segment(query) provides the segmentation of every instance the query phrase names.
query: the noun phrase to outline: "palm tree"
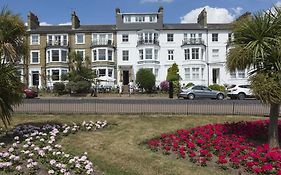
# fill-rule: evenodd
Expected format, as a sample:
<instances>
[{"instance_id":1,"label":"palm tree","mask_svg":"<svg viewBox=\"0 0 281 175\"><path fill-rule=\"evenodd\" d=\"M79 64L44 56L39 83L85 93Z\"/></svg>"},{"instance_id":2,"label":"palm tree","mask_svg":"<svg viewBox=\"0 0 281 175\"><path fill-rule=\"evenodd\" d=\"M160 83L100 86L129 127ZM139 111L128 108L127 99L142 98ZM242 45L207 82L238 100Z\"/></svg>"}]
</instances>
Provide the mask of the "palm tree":
<instances>
[{"instance_id":1,"label":"palm tree","mask_svg":"<svg viewBox=\"0 0 281 175\"><path fill-rule=\"evenodd\" d=\"M260 12L253 15L245 15L234 22L232 28L233 26L234 39L232 43L232 47L229 52L227 58L227 67L230 71L234 71L237 69L250 69L249 73L250 77L251 87L253 91L261 101L267 104L270 104L270 120L268 136L269 134L269 145L272 147L279 147L278 132L278 119L280 110L281 98L281 10L275 7L274 9L264 12Z\"/></svg>"},{"instance_id":2,"label":"palm tree","mask_svg":"<svg viewBox=\"0 0 281 175\"><path fill-rule=\"evenodd\" d=\"M3 122L6 127L10 122L11 115L13 111L13 106L19 104L22 99L22 85L20 79L17 75L17 71L15 67L17 61L26 53L25 34L25 29L24 24L22 20L19 16L14 14L5 7L0 11L0 78L0 116Z\"/></svg>"}]
</instances>

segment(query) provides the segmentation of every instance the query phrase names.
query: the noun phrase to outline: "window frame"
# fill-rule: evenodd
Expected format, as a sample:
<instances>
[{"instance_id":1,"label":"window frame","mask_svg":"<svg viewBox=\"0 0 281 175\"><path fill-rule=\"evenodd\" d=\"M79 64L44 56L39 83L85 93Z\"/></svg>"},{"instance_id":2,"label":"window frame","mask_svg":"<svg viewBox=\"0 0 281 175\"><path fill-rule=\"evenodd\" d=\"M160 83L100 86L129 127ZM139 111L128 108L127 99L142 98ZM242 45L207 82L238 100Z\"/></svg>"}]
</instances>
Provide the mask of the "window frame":
<instances>
[{"instance_id":1,"label":"window frame","mask_svg":"<svg viewBox=\"0 0 281 175\"><path fill-rule=\"evenodd\" d=\"M40 50L31 50L30 53L30 64L40 64ZM33 54L31 53L37 53L38 55L38 59L37 57L38 61L37 62L33 62Z\"/></svg>"},{"instance_id":2,"label":"window frame","mask_svg":"<svg viewBox=\"0 0 281 175\"><path fill-rule=\"evenodd\" d=\"M129 34L122 34L122 42L126 43L129 42Z\"/></svg>"},{"instance_id":3,"label":"window frame","mask_svg":"<svg viewBox=\"0 0 281 175\"><path fill-rule=\"evenodd\" d=\"M212 33L212 42L218 42L219 40L219 33Z\"/></svg>"},{"instance_id":4,"label":"window frame","mask_svg":"<svg viewBox=\"0 0 281 175\"><path fill-rule=\"evenodd\" d=\"M122 61L129 61L129 50L122 50ZM124 54L125 52L126 54ZM126 58L125 60L124 58ZM125 56L127 56L125 57Z\"/></svg>"},{"instance_id":5,"label":"window frame","mask_svg":"<svg viewBox=\"0 0 281 175\"><path fill-rule=\"evenodd\" d=\"M174 42L174 34L172 33L167 33L167 42Z\"/></svg>"},{"instance_id":6,"label":"window frame","mask_svg":"<svg viewBox=\"0 0 281 175\"><path fill-rule=\"evenodd\" d=\"M85 33L76 33L75 36L75 44L85 44ZM81 36L82 34L82 42L78 42L78 38L79 34Z\"/></svg>"},{"instance_id":7,"label":"window frame","mask_svg":"<svg viewBox=\"0 0 281 175\"><path fill-rule=\"evenodd\" d=\"M168 51L168 61L173 61L174 59L174 50L170 49Z\"/></svg>"},{"instance_id":8,"label":"window frame","mask_svg":"<svg viewBox=\"0 0 281 175\"><path fill-rule=\"evenodd\" d=\"M40 34L31 34L30 37L30 45L40 45ZM38 40L37 42L33 42L33 37L36 36L38 37L37 41Z\"/></svg>"}]
</instances>

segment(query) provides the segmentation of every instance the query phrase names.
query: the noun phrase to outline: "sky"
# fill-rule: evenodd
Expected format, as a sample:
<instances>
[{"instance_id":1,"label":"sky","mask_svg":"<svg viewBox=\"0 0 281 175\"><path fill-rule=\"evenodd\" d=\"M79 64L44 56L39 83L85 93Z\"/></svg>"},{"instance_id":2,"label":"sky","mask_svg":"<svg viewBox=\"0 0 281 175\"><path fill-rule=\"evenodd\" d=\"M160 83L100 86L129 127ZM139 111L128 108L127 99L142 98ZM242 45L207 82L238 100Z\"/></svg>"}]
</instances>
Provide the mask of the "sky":
<instances>
[{"instance_id":1,"label":"sky","mask_svg":"<svg viewBox=\"0 0 281 175\"><path fill-rule=\"evenodd\" d=\"M281 0L0 0L0 7L9 6L7 7L15 13L20 14L25 22L27 21L27 13L30 11L37 15L42 26L43 25L65 25L70 24L71 18L71 12L75 11L80 20L80 24L115 24L115 8L120 8L121 12L156 12L160 6L164 6L164 23L185 23L196 22L197 16L203 8L207 8L208 18L208 23L219 23L230 22L240 15L246 12L246 11L255 12L262 10L268 10L274 5L281 5Z\"/></svg>"}]
</instances>

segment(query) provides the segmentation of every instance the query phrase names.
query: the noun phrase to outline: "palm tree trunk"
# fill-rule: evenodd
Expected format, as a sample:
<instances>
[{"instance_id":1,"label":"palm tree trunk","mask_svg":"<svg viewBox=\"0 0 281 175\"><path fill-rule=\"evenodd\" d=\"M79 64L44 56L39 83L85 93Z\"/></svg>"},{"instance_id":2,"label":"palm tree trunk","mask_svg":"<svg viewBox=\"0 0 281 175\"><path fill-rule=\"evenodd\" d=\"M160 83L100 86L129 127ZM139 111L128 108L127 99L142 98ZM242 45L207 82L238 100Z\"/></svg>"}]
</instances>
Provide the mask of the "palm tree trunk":
<instances>
[{"instance_id":1,"label":"palm tree trunk","mask_svg":"<svg viewBox=\"0 0 281 175\"><path fill-rule=\"evenodd\" d=\"M270 107L270 115L269 132L269 143L270 147L278 147L279 149L279 144L278 127L278 120L280 109L280 104L271 104Z\"/></svg>"}]
</instances>

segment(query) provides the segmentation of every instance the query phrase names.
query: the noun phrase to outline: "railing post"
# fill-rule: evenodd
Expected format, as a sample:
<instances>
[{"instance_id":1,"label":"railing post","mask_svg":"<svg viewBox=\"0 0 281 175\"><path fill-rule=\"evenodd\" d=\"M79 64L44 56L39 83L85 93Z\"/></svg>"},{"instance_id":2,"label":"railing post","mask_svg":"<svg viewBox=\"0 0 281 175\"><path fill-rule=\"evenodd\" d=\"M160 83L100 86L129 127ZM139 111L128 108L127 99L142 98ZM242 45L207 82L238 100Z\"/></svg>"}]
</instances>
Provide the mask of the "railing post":
<instances>
[{"instance_id":1,"label":"railing post","mask_svg":"<svg viewBox=\"0 0 281 175\"><path fill-rule=\"evenodd\" d=\"M51 114L51 109L50 105L51 101L49 98L48 101L49 114Z\"/></svg>"},{"instance_id":2,"label":"railing post","mask_svg":"<svg viewBox=\"0 0 281 175\"><path fill-rule=\"evenodd\" d=\"M232 105L232 115L236 115L234 114L235 108L235 102L233 100Z\"/></svg>"}]
</instances>

